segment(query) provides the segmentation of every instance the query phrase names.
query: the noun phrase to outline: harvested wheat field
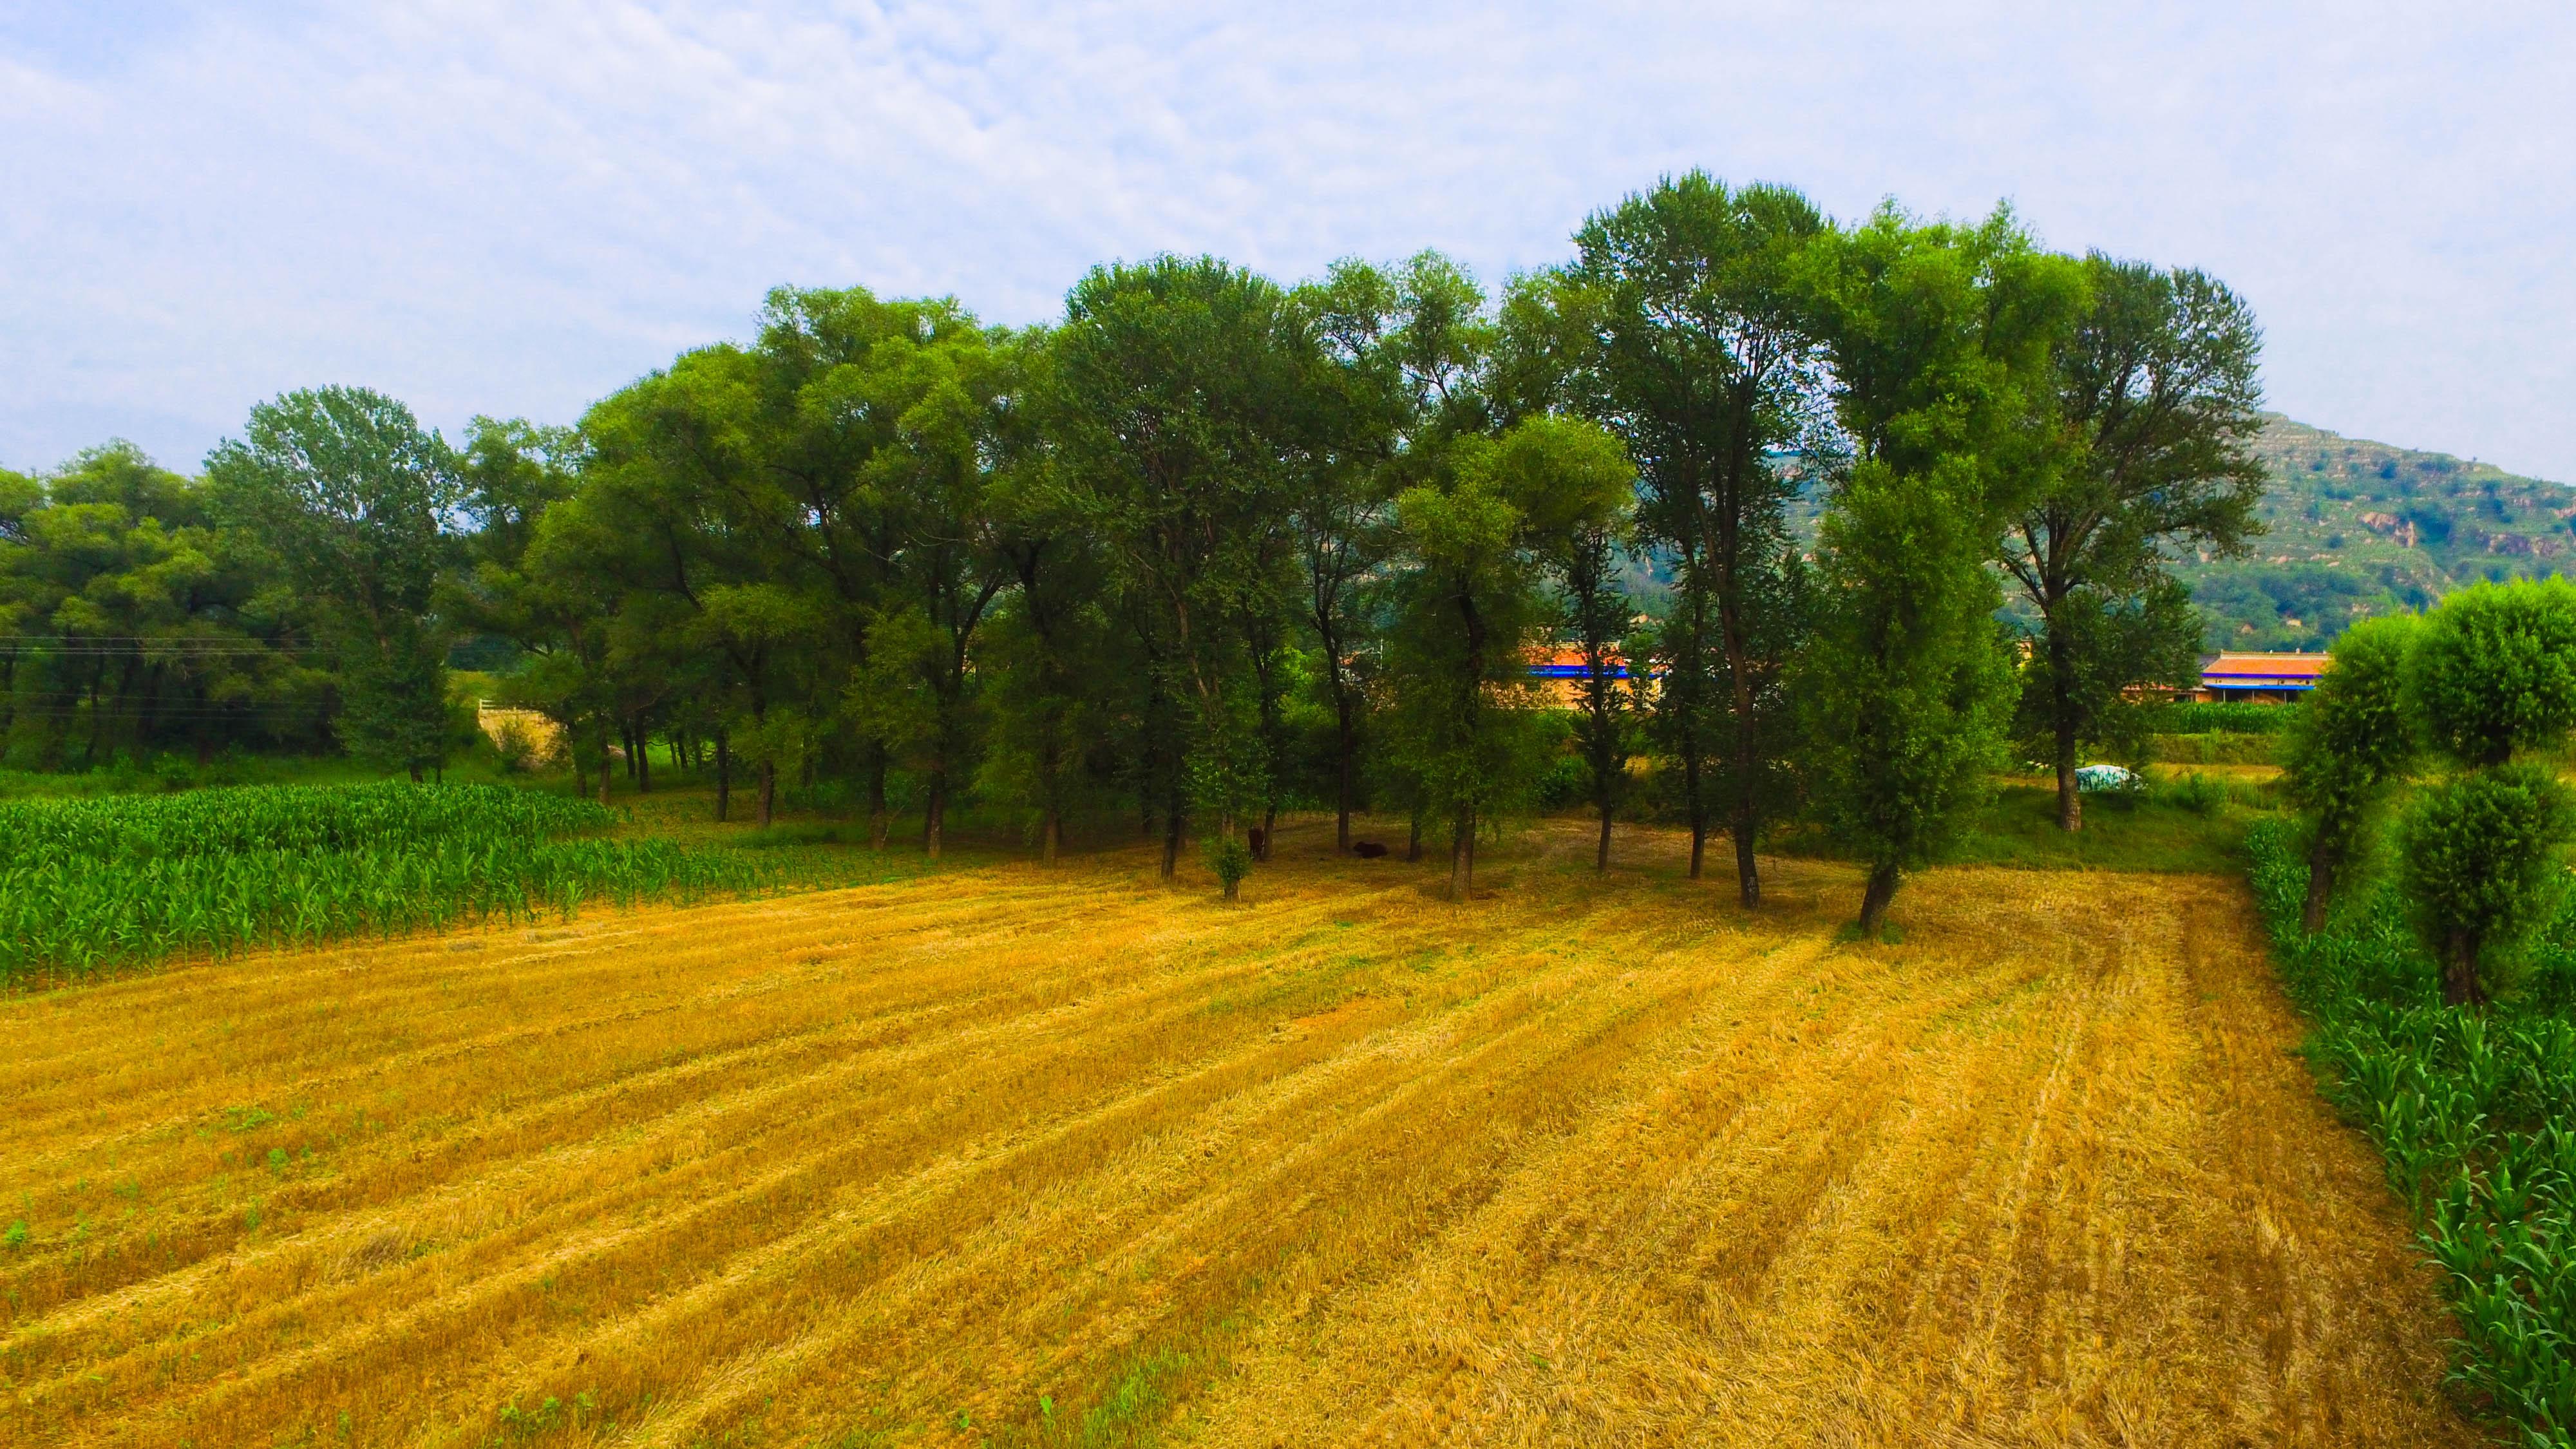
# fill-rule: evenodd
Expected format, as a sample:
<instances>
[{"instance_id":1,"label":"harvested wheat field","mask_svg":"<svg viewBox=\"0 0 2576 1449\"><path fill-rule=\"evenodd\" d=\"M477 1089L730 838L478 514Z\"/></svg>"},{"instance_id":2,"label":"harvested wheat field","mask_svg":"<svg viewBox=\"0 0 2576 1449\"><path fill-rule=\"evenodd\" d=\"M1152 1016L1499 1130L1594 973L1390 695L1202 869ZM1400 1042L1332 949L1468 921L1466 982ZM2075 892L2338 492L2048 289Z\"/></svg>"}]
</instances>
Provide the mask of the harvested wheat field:
<instances>
[{"instance_id":1,"label":"harvested wheat field","mask_svg":"<svg viewBox=\"0 0 2576 1449\"><path fill-rule=\"evenodd\" d=\"M1901 945L1835 945L1858 886L1842 867L1776 862L1774 905L1742 918L1727 883L1673 880L1670 840L1645 841L1606 886L1575 865L1581 832L1550 828L1502 857L1467 910L1437 899L1432 866L1334 861L1316 830L1293 831L1237 907L1155 885L1143 850L1058 866L991 865L856 890L236 961L2 1001L0 1217L29 1227L1 1256L6 1442L153 1444L1543 1443L1548 1444L2426 1444L2475 1442L2439 1394L2445 1324L2370 1153L2316 1102L2238 885L2217 879L1964 870L1929 874L1900 897Z\"/></svg>"}]
</instances>

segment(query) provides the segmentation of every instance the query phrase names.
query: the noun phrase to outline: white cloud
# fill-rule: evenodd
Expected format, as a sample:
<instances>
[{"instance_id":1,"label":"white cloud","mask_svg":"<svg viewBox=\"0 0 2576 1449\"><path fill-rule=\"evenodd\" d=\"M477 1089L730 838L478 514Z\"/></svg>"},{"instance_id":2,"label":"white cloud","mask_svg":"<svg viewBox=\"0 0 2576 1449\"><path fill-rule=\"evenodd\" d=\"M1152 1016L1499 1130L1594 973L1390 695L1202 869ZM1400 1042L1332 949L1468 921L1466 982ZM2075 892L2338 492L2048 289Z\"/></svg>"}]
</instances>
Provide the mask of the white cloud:
<instances>
[{"instance_id":1,"label":"white cloud","mask_svg":"<svg viewBox=\"0 0 2576 1449\"><path fill-rule=\"evenodd\" d=\"M2576 281L2558 261L2569 233L2575 104L2558 75L2576 27L2560 8L2485 8L2469 19L2347 4L2090 8L2032 4L1507 8L1345 5L1237 12L1183 5L492 3L231 11L143 0L33 29L0 20L0 461L36 466L115 431L188 464L262 396L323 380L378 385L450 428L477 410L567 420L587 401L693 342L743 333L765 287L783 281L957 294L997 321L1043 318L1092 260L1209 249L1293 278L1346 253L1389 256L1440 245L1492 275L1556 259L1584 212L1673 169L1792 182L1847 216L1892 193L1919 210L1975 213L2008 196L2052 244L2205 265L2249 295L2266 321L2276 402L2315 423L2576 480L2576 444L2562 403L2576 383Z\"/></svg>"}]
</instances>

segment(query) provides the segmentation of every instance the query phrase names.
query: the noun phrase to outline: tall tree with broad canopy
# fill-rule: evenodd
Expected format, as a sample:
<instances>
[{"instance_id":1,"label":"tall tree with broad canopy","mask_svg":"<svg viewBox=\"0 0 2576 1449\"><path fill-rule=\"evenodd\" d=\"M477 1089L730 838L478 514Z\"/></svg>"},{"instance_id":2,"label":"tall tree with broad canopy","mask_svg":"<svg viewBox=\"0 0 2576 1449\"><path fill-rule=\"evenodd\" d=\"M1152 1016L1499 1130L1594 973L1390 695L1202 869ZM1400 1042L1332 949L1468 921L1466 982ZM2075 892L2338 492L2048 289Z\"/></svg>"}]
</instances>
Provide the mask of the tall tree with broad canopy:
<instances>
[{"instance_id":1,"label":"tall tree with broad canopy","mask_svg":"<svg viewBox=\"0 0 2576 1449\"><path fill-rule=\"evenodd\" d=\"M2022 698L2025 729L2044 743L2057 775L2059 825L2080 829L2079 752L2085 744L2133 745L2142 729L2143 704L2127 692L2139 683L2183 684L2194 674L2202 625L2170 567L2179 549L2234 555L2261 526L2254 515L2267 475L2246 444L2260 428L2259 331L2245 303L2202 272L2114 260L2096 253L2083 263L2089 298L2082 321L2058 351L2058 394L2063 452L2005 536L2003 563L2037 616L2037 639Z\"/></svg>"},{"instance_id":2,"label":"tall tree with broad canopy","mask_svg":"<svg viewBox=\"0 0 2576 1449\"><path fill-rule=\"evenodd\" d=\"M2417 622L2413 616L2401 615L2361 621L2338 638L2332 662L2294 720L2285 776L2288 794L2309 819L2309 883L2303 908L2303 929L2312 934L2323 928L2330 905L2350 866L2362 857L2373 826L2395 784L2402 779L2420 748L2418 724L2407 693L2407 662Z\"/></svg>"},{"instance_id":3,"label":"tall tree with broad canopy","mask_svg":"<svg viewBox=\"0 0 2576 1449\"><path fill-rule=\"evenodd\" d=\"M1555 478L1565 497L1580 500L1573 512L1547 518L1534 544L1555 591L1554 635L1571 640L1581 655L1584 672L1576 688L1573 738L1587 769L1590 799L1598 818L1595 872L1608 870L1615 814L1627 794L1628 764L1634 752L1636 681L1631 678L1626 645L1632 608L1618 571L1631 533L1635 472L1622 441L1597 426L1563 417L1542 415L1523 420L1514 434L1538 457L1531 466Z\"/></svg>"},{"instance_id":4,"label":"tall tree with broad canopy","mask_svg":"<svg viewBox=\"0 0 2576 1449\"><path fill-rule=\"evenodd\" d=\"M1042 860L1052 865L1061 851L1066 819L1087 796L1086 765L1092 743L1109 722L1111 692L1103 682L1118 667L1111 641L1114 627L1099 550L1060 514L1057 495L1036 466L1004 473L988 496L999 553L1012 583L988 632L980 672L986 676L988 733L978 785L989 798L1019 806L1031 816Z\"/></svg>"},{"instance_id":5,"label":"tall tree with broad canopy","mask_svg":"<svg viewBox=\"0 0 2576 1449\"><path fill-rule=\"evenodd\" d=\"M1347 850L1360 773L1367 694L1359 677L1370 632L1360 610L1364 587L1396 546L1389 526L1394 495L1442 474L1453 442L1505 421L1488 386L1499 335L1482 289L1462 265L1428 249L1392 267L1345 260L1295 295L1321 367L1303 396L1305 452L1292 513L1308 593L1307 622L1316 640L1320 670L1335 713L1337 849ZM1531 399L1532 410L1548 405L1544 396Z\"/></svg>"},{"instance_id":6,"label":"tall tree with broad canopy","mask_svg":"<svg viewBox=\"0 0 2576 1449\"><path fill-rule=\"evenodd\" d=\"M328 387L289 393L252 409L243 437L220 442L207 459L208 474L231 517L266 541L305 594L324 610L340 664L343 707L336 725L346 747L360 759L407 771L415 781L443 764L451 736L445 693L445 631L432 608L453 541L448 526L465 497L453 451L397 401L363 388Z\"/></svg>"},{"instance_id":7,"label":"tall tree with broad canopy","mask_svg":"<svg viewBox=\"0 0 2576 1449\"><path fill-rule=\"evenodd\" d=\"M1058 464L1073 508L1105 544L1121 585L1145 602L1173 691L1191 711L1188 778L1196 805L1216 817L1218 852L1238 851L1237 820L1265 794L1264 751L1245 620L1281 608L1293 496L1290 463L1301 391L1314 376L1312 336L1274 283L1215 259L1162 256L1144 263L1098 266L1073 288L1045 375Z\"/></svg>"},{"instance_id":8,"label":"tall tree with broad canopy","mask_svg":"<svg viewBox=\"0 0 2576 1449\"><path fill-rule=\"evenodd\" d=\"M924 779L923 849L934 858L941 854L952 791L971 767L968 715L977 676L970 663L976 634L1011 575L996 548L986 496L999 455L1001 415L1015 403L1021 361L1014 339L947 322L934 308L928 325L882 337L860 359L840 365L809 387L808 407L886 419L890 436L867 457L861 473L897 544L885 562L881 604L864 639L866 665L856 677L861 695L918 693L918 728L904 731L901 755Z\"/></svg>"},{"instance_id":9,"label":"tall tree with broad canopy","mask_svg":"<svg viewBox=\"0 0 2576 1449\"><path fill-rule=\"evenodd\" d=\"M2516 758L2520 753L2561 749L2576 726L2576 585L2553 579L2477 585L2449 596L2421 625L2408 658L2409 701L2430 743L2457 766L2452 777L2423 795L2404 826L2404 878L2419 933L2442 967L2444 1000L2453 1005L2482 1006L2489 1000L2496 977L2516 962L2532 931L2550 916L2564 888L2563 855L2576 826L2576 800L2550 770Z\"/></svg>"},{"instance_id":10,"label":"tall tree with broad canopy","mask_svg":"<svg viewBox=\"0 0 2576 1449\"><path fill-rule=\"evenodd\" d=\"M1594 409L1626 442L1645 485L1643 526L1683 562L1694 602L1711 616L1713 651L1677 653L1668 667L1721 666L1714 690L1677 685L1680 694L1712 693L1724 699L1729 737L1720 751L1722 806L1734 847L1740 899L1748 908L1761 901L1756 847L1766 820L1783 797L1788 707L1779 679L1804 638L1807 590L1786 514L1799 484L1781 460L1811 438L1823 416L1822 348L1812 317L1818 242L1830 231L1822 215L1796 191L1762 184L1733 189L1695 170L1593 216L1578 232L1570 277L1589 297L1584 313L1595 330ZM1691 873L1698 874L1702 846L1695 830ZM1708 812L1693 800L1688 813L1704 823Z\"/></svg>"},{"instance_id":11,"label":"tall tree with broad canopy","mask_svg":"<svg viewBox=\"0 0 2576 1449\"><path fill-rule=\"evenodd\" d=\"M636 624L620 654L648 640L691 659L712 707L717 746L719 819L729 806L732 764L738 758L754 765L759 823L766 827L774 818L778 777L802 766L839 710L837 692L847 667L829 653L846 625L842 597L790 547L789 500L769 474L779 454L762 359L735 346L715 346L686 353L673 364L594 404L581 423L590 458L578 508L551 509L538 536L558 565L611 571L624 606L612 618ZM586 535L586 548L565 546Z\"/></svg>"},{"instance_id":12,"label":"tall tree with broad canopy","mask_svg":"<svg viewBox=\"0 0 2576 1449\"><path fill-rule=\"evenodd\" d=\"M1833 836L1860 856L1869 869L1858 928L1876 935L1904 873L1938 858L1981 802L2010 717L2012 675L1994 617L2001 596L1989 564L2004 524L2032 502L2053 444L2054 356L2082 313L2085 291L2080 263L2038 251L2006 211L1975 227L1914 224L1890 206L1841 241L1823 293L1838 405L1855 460L1834 488L1819 540L1819 631L1797 666L1817 811Z\"/></svg>"},{"instance_id":13,"label":"tall tree with broad canopy","mask_svg":"<svg viewBox=\"0 0 2576 1449\"><path fill-rule=\"evenodd\" d=\"M1310 395L1305 457L1294 478L1291 515L1304 584L1304 624L1314 638L1320 677L1334 716L1334 784L1337 852L1349 852L1358 799L1367 702L1358 658L1368 629L1361 608L1362 586L1381 564L1389 548L1391 497L1399 482L1397 463L1405 438L1409 396L1393 339L1404 330L1404 294L1395 277L1368 262L1336 262L1323 280L1300 287L1294 297L1316 339L1320 369Z\"/></svg>"},{"instance_id":14,"label":"tall tree with broad canopy","mask_svg":"<svg viewBox=\"0 0 2576 1449\"><path fill-rule=\"evenodd\" d=\"M976 505L989 471L992 435L1012 390L1010 335L985 328L953 299L882 299L867 290L778 288L767 297L757 355L760 384L756 459L740 476L735 511L767 537L779 579L796 578L821 591L826 659L817 662L817 679L842 679L849 709L817 707L822 728L854 724L874 844L883 849L890 825L888 771L901 763L923 778L924 850L939 851L951 791L964 768L964 717L973 680L963 661L1000 579Z\"/></svg>"},{"instance_id":15,"label":"tall tree with broad canopy","mask_svg":"<svg viewBox=\"0 0 2576 1449\"><path fill-rule=\"evenodd\" d=\"M1396 501L1405 566L1393 586L1397 617L1386 646L1401 757L1420 786L1427 811L1451 824L1451 898L1462 902L1472 897L1474 847L1479 826L1522 799L1539 763L1528 656L1553 635L1546 590L1548 557L1565 553L1568 536L1597 529L1627 505L1633 478L1615 440L1582 421L1544 416L1525 419L1497 440L1468 436L1454 443L1447 477L1407 489Z\"/></svg>"}]
</instances>

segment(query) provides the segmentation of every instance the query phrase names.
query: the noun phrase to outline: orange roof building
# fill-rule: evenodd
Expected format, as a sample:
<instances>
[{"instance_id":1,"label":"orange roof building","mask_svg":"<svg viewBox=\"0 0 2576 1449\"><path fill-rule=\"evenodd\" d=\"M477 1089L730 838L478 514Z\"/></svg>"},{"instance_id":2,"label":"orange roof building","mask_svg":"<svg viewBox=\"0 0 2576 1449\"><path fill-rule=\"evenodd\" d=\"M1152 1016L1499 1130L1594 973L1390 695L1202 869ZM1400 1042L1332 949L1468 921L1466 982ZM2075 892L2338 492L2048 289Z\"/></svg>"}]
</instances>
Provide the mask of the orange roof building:
<instances>
[{"instance_id":1,"label":"orange roof building","mask_svg":"<svg viewBox=\"0 0 2576 1449\"><path fill-rule=\"evenodd\" d=\"M1529 674L1550 706L1565 709L1580 708L1582 683L1589 673L1584 654L1580 648L1560 646L1552 649L1535 649L1530 652ZM1630 677L1625 660L1614 654L1610 662L1611 677L1624 681Z\"/></svg>"},{"instance_id":2,"label":"orange roof building","mask_svg":"<svg viewBox=\"0 0 2576 1449\"><path fill-rule=\"evenodd\" d=\"M2330 653L2276 652L2222 652L2203 665L2199 687L2191 697L2202 701L2287 702L2315 688L2317 679L2331 663Z\"/></svg>"}]
</instances>

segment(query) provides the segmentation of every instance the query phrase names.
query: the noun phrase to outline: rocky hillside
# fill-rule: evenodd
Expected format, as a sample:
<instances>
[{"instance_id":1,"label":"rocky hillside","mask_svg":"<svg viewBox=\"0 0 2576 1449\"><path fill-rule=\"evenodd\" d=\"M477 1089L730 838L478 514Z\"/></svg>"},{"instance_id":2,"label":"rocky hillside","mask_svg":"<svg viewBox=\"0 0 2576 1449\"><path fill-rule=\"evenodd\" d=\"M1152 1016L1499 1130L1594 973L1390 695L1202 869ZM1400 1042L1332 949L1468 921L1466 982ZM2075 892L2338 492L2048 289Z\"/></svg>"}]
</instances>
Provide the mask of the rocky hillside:
<instances>
[{"instance_id":1,"label":"rocky hillside","mask_svg":"<svg viewBox=\"0 0 2576 1449\"><path fill-rule=\"evenodd\" d=\"M2576 489L2445 455L2352 439L2271 414L2256 447L2275 480L2260 510L2268 530L2242 559L2220 562L2192 561L2181 570L2210 619L2209 644L2244 648L2318 648L2356 617L2424 604L2467 582L2560 572L2576 561Z\"/></svg>"}]
</instances>

